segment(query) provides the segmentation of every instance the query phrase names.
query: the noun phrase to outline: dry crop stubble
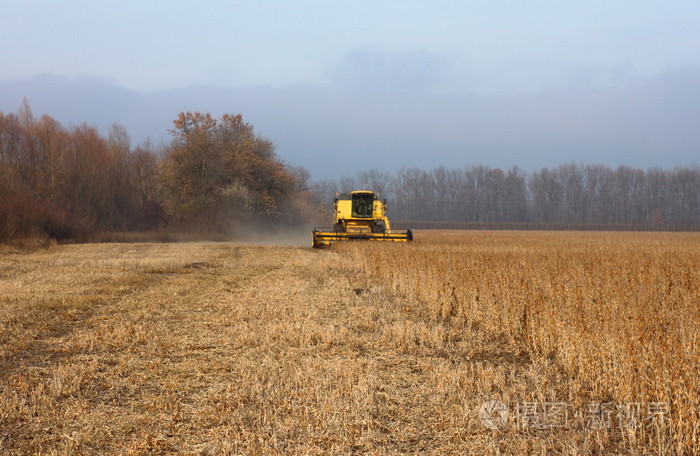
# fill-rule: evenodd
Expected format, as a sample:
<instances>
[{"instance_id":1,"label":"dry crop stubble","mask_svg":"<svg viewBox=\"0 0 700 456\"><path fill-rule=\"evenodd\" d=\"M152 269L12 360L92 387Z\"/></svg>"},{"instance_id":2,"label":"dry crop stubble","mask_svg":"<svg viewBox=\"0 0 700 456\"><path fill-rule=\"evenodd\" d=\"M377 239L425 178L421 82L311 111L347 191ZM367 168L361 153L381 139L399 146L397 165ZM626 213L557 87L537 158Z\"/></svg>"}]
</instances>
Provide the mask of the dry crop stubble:
<instances>
[{"instance_id":1,"label":"dry crop stubble","mask_svg":"<svg viewBox=\"0 0 700 456\"><path fill-rule=\"evenodd\" d=\"M319 252L304 248L194 243L190 244L117 244L62 246L29 254L8 254L0 258L2 298L2 370L0 374L0 448L3 454L349 454L454 453L465 448L471 419L454 387L446 383L442 370L454 370L453 379L471 376L469 368L459 368L461 353L458 338L439 323L424 320L419 308L386 292L381 285L364 277L358 265L334 251Z\"/></svg>"}]
</instances>

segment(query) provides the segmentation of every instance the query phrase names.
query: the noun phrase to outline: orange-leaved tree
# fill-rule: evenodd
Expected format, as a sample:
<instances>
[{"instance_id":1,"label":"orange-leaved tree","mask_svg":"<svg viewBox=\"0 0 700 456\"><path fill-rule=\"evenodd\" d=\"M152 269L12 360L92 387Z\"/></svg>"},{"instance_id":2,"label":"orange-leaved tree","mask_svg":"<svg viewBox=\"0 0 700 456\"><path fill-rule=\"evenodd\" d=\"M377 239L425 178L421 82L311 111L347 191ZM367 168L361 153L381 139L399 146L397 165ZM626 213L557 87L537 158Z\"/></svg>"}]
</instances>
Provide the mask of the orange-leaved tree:
<instances>
[{"instance_id":1,"label":"orange-leaved tree","mask_svg":"<svg viewBox=\"0 0 700 456\"><path fill-rule=\"evenodd\" d=\"M256 135L252 126L244 121L241 115L224 114L219 120L207 113L183 112L176 118L172 131L173 141L166 151L160 170L160 177L163 193L163 205L167 215L173 223L182 227L194 230L227 232L233 228L252 221L275 221L279 219L295 187L295 178L277 157L272 143Z\"/></svg>"}]
</instances>

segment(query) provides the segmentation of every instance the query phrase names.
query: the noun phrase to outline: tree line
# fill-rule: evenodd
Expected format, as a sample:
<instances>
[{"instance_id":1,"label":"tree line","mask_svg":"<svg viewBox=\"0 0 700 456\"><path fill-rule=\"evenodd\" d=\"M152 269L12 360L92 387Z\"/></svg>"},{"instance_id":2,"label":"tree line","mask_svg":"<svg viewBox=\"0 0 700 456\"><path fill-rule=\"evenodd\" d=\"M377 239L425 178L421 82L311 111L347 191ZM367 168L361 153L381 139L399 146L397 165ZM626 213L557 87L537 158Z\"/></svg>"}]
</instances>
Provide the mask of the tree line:
<instances>
[{"instance_id":1,"label":"tree line","mask_svg":"<svg viewBox=\"0 0 700 456\"><path fill-rule=\"evenodd\" d=\"M614 169L600 165L569 164L528 173L516 167L505 170L478 165L462 168L402 169L394 173L372 170L337 179L310 183L307 170L287 165L276 155L273 143L257 135L241 115L224 114L220 119L205 113L180 112L173 124L170 143L155 148L148 142L133 148L126 129L113 124L106 137L89 125L66 127L47 115L35 117L26 101L17 113L0 114L0 240L31 236L46 236L58 239L87 239L95 233L107 231L149 231L167 228L185 231L232 234L243 227L307 226L318 220L330 220L331 201L336 191L373 190L389 201L389 214L394 221L509 224L516 223L590 225L657 225L700 226L700 166L642 170L621 166Z\"/></svg>"},{"instance_id":2,"label":"tree line","mask_svg":"<svg viewBox=\"0 0 700 456\"><path fill-rule=\"evenodd\" d=\"M285 165L276 155L272 143L256 135L252 126L239 115L224 115L220 120L203 113L180 113L174 122L171 142L156 149L149 142L133 148L127 131L120 125L113 125L105 138L96 128L86 125L65 127L47 114L36 119L26 101L17 113L0 114L0 240L30 236L46 236L58 239L86 239L95 233L107 231L146 231L170 227L188 231L230 233L244 225L294 223L302 221L313 209L306 189L309 176L305 170Z\"/></svg>"},{"instance_id":3,"label":"tree line","mask_svg":"<svg viewBox=\"0 0 700 456\"><path fill-rule=\"evenodd\" d=\"M337 181L324 180L316 184L318 194L331 194L336 190L373 189L389 200L391 219L399 221L430 222L460 222L598 225L700 225L700 166L679 167L669 170L654 168L644 170L623 166L612 168L600 165L565 164L528 173L516 167L505 170L478 165L457 169L439 167L431 170L403 169L393 173L372 170L341 178Z\"/></svg>"}]
</instances>

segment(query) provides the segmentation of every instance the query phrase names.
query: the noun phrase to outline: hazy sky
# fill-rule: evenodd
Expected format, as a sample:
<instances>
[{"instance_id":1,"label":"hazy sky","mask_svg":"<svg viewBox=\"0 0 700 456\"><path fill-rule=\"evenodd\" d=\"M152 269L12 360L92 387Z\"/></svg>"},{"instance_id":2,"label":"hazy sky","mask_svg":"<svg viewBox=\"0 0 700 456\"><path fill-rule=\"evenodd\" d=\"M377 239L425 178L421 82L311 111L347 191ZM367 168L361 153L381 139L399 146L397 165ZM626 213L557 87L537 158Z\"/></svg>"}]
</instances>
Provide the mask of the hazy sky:
<instances>
[{"instance_id":1,"label":"hazy sky","mask_svg":"<svg viewBox=\"0 0 700 456\"><path fill-rule=\"evenodd\" d=\"M393 60L382 64L386 66L434 65L435 72L422 77L436 91L514 91L582 83L625 84L675 68L700 65L700 4L697 0L661 1L657 0L513 1L320 1L177 1L22 0L3 1L0 30L2 78L18 78L46 72L68 75L85 74L107 77L135 90L152 90L198 84L230 86L269 84L277 86L295 83L331 83L352 65L373 65L371 53L391 53ZM357 53L370 52L369 58Z\"/></svg>"},{"instance_id":2,"label":"hazy sky","mask_svg":"<svg viewBox=\"0 0 700 456\"><path fill-rule=\"evenodd\" d=\"M259 132L277 143L279 155L291 154L293 161L318 173L327 173L306 162L315 152L314 147L335 148L333 137L316 138L310 128L306 147L302 131L289 144L280 117L294 111L271 100L276 96L301 102L298 114L311 120L353 117L343 106L322 105L323 112L312 112L316 104L303 104L303 91L315 91L313 97L353 101L351 108L358 108L357 93L376 126L373 138L357 146L384 151L401 131L395 118L382 137L382 117L375 112L405 117L405 110L425 113L429 123L443 130L436 145L434 135L417 140L447 150L433 165L446 164L467 147L480 147L478 154L460 159L468 164L501 154L501 163L521 165L507 141L499 143L495 131L487 139L462 136L466 130L454 121L440 122L436 120L459 112L477 120L484 117L463 107L470 103L488 111L485 118L505 122L521 109L523 116L549 116L529 122L560 121L559 112L568 109L590 114L592 119L582 119L596 138L605 138L603 116L611 110L621 113L638 109L639 102L653 112L652 100L677 85L679 77L696 98L700 61L700 2L696 0L474 1L319 1L195 1L0 0L0 81L20 81L42 74L103 78L135 95L146 96L193 87L223 89L221 97L231 101L231 107L211 104L216 94L198 101L190 94L182 105L169 108L237 112L247 107ZM570 160L586 162L597 159L565 136L554 138L563 152L560 160L544 157L538 165ZM504 123L503 128L532 139L520 152L541 150L527 123ZM56 118L75 120L27 88L28 92L11 94L28 97L33 106L50 106ZM689 130L682 140L683 152L676 161L691 163L695 137ZM699 112L685 105L675 108L662 99L663 107L679 118ZM685 164L663 162L663 153L657 158L628 164L642 166ZM655 122L648 119L629 127L630 142L638 132L633 130ZM529 111L523 107L533 100L522 97L534 97L541 109ZM626 142L623 136L610 143L600 142L599 149ZM268 104L250 93L264 91ZM18 105L0 106L1 111L15 111ZM112 122L130 124L116 113ZM624 144L630 156L634 156L634 144ZM612 107L604 104L608 94L615 100ZM424 165L407 159L401 166ZM544 147L552 147L553 138L545 138ZM16 99L5 94L3 101L15 103ZM602 113L590 107L605 105ZM159 139L158 130L146 134ZM587 135L581 129L573 137ZM251 89L244 97L239 90Z\"/></svg>"}]
</instances>

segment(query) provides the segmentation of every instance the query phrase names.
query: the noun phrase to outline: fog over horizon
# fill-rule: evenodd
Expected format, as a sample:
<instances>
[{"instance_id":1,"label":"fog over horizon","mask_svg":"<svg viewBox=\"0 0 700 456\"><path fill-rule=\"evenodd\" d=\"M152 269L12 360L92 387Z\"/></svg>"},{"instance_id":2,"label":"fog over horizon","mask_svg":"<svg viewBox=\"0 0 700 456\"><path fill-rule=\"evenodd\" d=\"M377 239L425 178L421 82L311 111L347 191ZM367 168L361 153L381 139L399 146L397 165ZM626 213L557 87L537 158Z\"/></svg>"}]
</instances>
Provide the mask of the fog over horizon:
<instances>
[{"instance_id":1,"label":"fog over horizon","mask_svg":"<svg viewBox=\"0 0 700 456\"><path fill-rule=\"evenodd\" d=\"M278 155L287 163L308 169L314 179L334 179L374 168L389 172L404 167L433 168L439 166L458 168L475 164L504 168L517 166L527 171L571 162L643 168L657 167L668 168L698 163L700 139L700 70L690 69L667 73L655 79L624 86L598 86L589 84L510 94L443 94L424 86L427 78L416 70L399 84L392 85L380 75L352 75L328 85L304 84L229 88L204 85L145 92L127 89L114 80L92 76L64 76L44 74L22 79L0 81L0 112L16 112L26 98L35 116L47 114L67 126L83 124L97 126L103 134L114 122L125 126L135 146L149 139L154 145L171 140L168 131L179 111L242 114L259 135L274 142Z\"/></svg>"}]
</instances>

